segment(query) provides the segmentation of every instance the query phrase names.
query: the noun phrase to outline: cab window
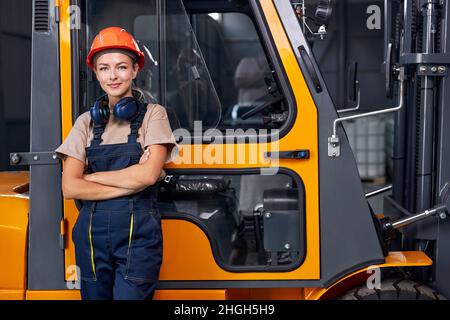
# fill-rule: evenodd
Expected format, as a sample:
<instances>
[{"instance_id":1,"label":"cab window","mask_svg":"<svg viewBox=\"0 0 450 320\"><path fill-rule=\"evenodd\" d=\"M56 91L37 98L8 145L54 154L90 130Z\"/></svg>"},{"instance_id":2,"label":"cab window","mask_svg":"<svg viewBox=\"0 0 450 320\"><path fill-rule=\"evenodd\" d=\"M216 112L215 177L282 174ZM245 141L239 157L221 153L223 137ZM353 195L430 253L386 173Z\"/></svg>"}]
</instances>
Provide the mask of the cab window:
<instances>
[{"instance_id":1,"label":"cab window","mask_svg":"<svg viewBox=\"0 0 450 320\"><path fill-rule=\"evenodd\" d=\"M82 69L79 86L80 112L87 110L102 93L93 73L85 67L84 61L93 38L102 28L113 25L122 26L134 35L146 57L146 63L135 81L136 88L143 92L148 101L161 104L166 108L173 130L182 128L194 133L196 123L201 125L202 132L214 128L224 132L228 129L279 129L286 125L290 110L283 96L272 65L257 33L249 4L237 6L233 11L228 7L226 12L218 12L221 7L196 9L187 1L176 0L170 1L127 1L85 0L81 5L86 7L85 32L80 37L81 50L79 64Z\"/></svg>"},{"instance_id":2,"label":"cab window","mask_svg":"<svg viewBox=\"0 0 450 320\"><path fill-rule=\"evenodd\" d=\"M256 107L262 105L274 97L269 92L275 85L271 67L255 28L254 22L248 14L238 12L212 13L191 14L191 19L193 27L216 89L221 99L223 109L222 114L222 120L219 125L220 129L224 130L228 128L279 128L287 118L287 109L284 104L278 104L246 119L241 118L244 114ZM275 122L271 117L274 113L281 115L281 119Z\"/></svg>"}]
</instances>

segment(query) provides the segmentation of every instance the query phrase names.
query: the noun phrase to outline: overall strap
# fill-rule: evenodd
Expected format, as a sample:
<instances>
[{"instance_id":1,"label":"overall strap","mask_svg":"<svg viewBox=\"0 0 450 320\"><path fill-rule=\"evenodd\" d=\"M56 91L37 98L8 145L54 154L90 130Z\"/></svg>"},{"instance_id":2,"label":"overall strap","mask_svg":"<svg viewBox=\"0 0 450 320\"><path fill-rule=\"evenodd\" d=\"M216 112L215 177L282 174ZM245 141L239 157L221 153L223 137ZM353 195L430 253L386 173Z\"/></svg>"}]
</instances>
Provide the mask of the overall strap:
<instances>
[{"instance_id":1,"label":"overall strap","mask_svg":"<svg viewBox=\"0 0 450 320\"><path fill-rule=\"evenodd\" d=\"M93 131L93 138L91 142L91 146L99 146L102 141L102 139L101 138L104 132L106 125L104 124L98 124L91 120L91 124L92 122L94 124Z\"/></svg>"},{"instance_id":2,"label":"overall strap","mask_svg":"<svg viewBox=\"0 0 450 320\"><path fill-rule=\"evenodd\" d=\"M139 112L137 116L131 121L130 126L130 133L128 136L128 143L132 143L137 142L138 132L138 131L141 126L147 110L146 106L141 103L139 103Z\"/></svg>"}]
</instances>

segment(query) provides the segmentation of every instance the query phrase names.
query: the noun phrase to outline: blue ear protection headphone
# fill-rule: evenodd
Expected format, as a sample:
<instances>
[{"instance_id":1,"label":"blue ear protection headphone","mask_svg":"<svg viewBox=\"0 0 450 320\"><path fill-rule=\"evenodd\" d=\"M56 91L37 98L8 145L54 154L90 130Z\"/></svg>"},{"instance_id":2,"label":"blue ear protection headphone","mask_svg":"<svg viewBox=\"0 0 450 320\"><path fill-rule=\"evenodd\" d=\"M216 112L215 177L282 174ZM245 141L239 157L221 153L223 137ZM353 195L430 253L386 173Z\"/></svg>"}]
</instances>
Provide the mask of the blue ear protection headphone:
<instances>
[{"instance_id":1,"label":"blue ear protection headphone","mask_svg":"<svg viewBox=\"0 0 450 320\"><path fill-rule=\"evenodd\" d=\"M114 117L121 120L130 121L139 114L139 105L134 97L125 97L117 102L113 109L113 113ZM108 122L110 115L110 110L107 96L105 95L98 99L90 109L91 119L97 124L105 124Z\"/></svg>"}]
</instances>

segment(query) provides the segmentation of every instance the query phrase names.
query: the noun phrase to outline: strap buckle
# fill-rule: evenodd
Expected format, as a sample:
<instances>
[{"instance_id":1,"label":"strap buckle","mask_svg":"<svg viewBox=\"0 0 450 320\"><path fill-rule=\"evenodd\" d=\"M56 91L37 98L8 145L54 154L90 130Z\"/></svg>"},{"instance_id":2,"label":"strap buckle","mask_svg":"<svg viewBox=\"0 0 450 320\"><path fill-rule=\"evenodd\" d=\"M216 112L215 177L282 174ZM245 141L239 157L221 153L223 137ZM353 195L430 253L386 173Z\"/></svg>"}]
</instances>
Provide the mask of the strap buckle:
<instances>
[{"instance_id":1,"label":"strap buckle","mask_svg":"<svg viewBox=\"0 0 450 320\"><path fill-rule=\"evenodd\" d=\"M166 183L170 183L170 182L173 177L173 175L166 175L164 179L165 184Z\"/></svg>"}]
</instances>

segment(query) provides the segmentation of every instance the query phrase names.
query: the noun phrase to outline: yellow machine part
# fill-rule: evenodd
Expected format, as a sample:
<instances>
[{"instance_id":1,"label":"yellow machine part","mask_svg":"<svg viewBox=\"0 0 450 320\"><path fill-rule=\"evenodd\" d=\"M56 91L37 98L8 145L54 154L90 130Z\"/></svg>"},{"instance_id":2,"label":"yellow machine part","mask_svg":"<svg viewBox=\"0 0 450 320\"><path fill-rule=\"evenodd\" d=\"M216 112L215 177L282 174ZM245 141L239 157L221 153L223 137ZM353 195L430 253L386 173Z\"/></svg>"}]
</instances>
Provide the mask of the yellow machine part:
<instances>
[{"instance_id":1,"label":"yellow machine part","mask_svg":"<svg viewBox=\"0 0 450 320\"><path fill-rule=\"evenodd\" d=\"M371 266L359 270L339 280L328 288L304 288L304 296L305 300L310 300L333 299L339 297L347 291L363 283L373 272L372 270L378 268L403 267L410 267L431 266L433 262L424 252L418 251L403 251L399 252L389 252L384 264Z\"/></svg>"},{"instance_id":2,"label":"yellow machine part","mask_svg":"<svg viewBox=\"0 0 450 320\"><path fill-rule=\"evenodd\" d=\"M157 290L154 297L155 300L316 300L337 298L348 290L363 283L363 282L370 274L370 270L376 268L405 267L411 267L428 266L432 265L432 261L425 253L418 251L407 251L403 252L390 252L384 264L366 267L355 272L339 280L327 288L242 288L220 289L178 290ZM50 299L59 300L66 299L70 300L75 299L80 299L80 295L78 290L63 290L59 291L26 291L26 299L35 300L43 300Z\"/></svg>"},{"instance_id":3,"label":"yellow machine part","mask_svg":"<svg viewBox=\"0 0 450 320\"><path fill-rule=\"evenodd\" d=\"M28 214L29 206L28 196L20 193L20 189L26 190L28 181L28 172L0 172L0 259L1 263L0 282L0 299L25 299L26 281L27 255Z\"/></svg>"}]
</instances>

